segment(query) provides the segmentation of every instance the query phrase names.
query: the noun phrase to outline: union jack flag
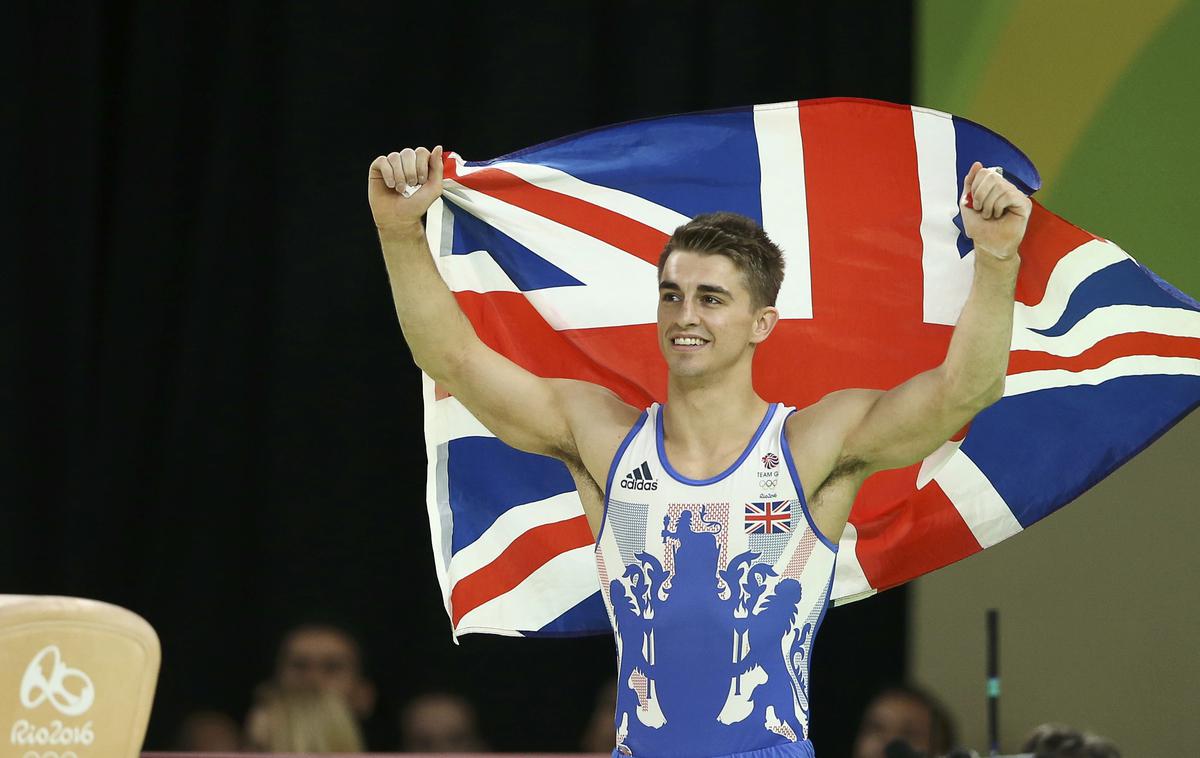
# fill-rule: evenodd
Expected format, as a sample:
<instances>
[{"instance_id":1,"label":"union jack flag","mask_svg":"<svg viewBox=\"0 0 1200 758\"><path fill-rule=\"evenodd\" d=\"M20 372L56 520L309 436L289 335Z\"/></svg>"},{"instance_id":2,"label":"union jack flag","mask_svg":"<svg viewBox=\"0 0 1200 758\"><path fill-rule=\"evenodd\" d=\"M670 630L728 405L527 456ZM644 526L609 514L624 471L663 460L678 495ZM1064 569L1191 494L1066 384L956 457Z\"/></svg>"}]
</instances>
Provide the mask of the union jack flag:
<instances>
[{"instance_id":1,"label":"union jack flag","mask_svg":"<svg viewBox=\"0 0 1200 758\"><path fill-rule=\"evenodd\" d=\"M746 534L769 534L791 532L791 520L792 512L791 501L774 501L762 503L745 503L744 526Z\"/></svg>"},{"instance_id":2,"label":"union jack flag","mask_svg":"<svg viewBox=\"0 0 1200 758\"><path fill-rule=\"evenodd\" d=\"M802 407L846 386L888 389L941 362L971 284L974 256L957 211L962 179L973 160L1004 168L1005 176L1029 193L1041 183L1031 161L1003 138L969 121L929 109L861 100L839 99L782 103L646 120L593 130L480 163L446 154L444 196L428 213L427 234L440 271L484 342L537 375L580 379L605 385L636 408L666 399L666 371L655 340L656 260L674 228L700 212L729 209L758 220L785 252L787 271L778 303L783 319L756 356L755 387L766 398ZM1164 282L1112 243L1073 226L1036 203L1023 246L1006 396L921 464L871 476L859 494L840 545L832 598L843 603L897 585L995 544L1068 503L1154 440L1200 403L1200 304ZM556 460L516 451L500 442L461 405L425 377L427 500L438 575L453 631L525 635L609 633L588 526L568 470Z\"/></svg>"}]
</instances>

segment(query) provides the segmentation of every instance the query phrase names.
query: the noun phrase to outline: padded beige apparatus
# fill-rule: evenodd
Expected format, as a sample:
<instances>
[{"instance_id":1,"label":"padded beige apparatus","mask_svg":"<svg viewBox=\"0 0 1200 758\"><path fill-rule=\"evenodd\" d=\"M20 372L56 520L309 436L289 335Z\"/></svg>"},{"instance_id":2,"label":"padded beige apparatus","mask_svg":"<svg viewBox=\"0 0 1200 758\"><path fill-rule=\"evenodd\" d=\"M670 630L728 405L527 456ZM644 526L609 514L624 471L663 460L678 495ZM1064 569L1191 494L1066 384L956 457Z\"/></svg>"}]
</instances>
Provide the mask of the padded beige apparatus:
<instances>
[{"instance_id":1,"label":"padded beige apparatus","mask_svg":"<svg viewBox=\"0 0 1200 758\"><path fill-rule=\"evenodd\" d=\"M146 621L129 611L106 603L75 598L0 595L0 730L0 758L137 758L142 745L153 699L161 657L158 637Z\"/></svg>"}]
</instances>

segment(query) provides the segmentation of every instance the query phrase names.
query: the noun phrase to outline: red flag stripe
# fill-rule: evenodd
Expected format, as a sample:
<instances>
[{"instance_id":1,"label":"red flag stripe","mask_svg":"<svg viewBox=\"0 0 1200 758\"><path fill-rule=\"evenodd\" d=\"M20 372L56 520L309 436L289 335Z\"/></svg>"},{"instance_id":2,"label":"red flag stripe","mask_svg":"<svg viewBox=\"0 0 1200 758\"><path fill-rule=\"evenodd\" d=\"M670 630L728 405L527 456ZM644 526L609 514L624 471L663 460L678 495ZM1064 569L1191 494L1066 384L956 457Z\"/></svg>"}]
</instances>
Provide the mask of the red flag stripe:
<instances>
[{"instance_id":1,"label":"red flag stripe","mask_svg":"<svg viewBox=\"0 0 1200 758\"><path fill-rule=\"evenodd\" d=\"M455 628L466 614L481 605L515 588L531 574L556 556L569 550L593 544L592 535L585 516L581 515L569 519L539 526L522 533L493 561L459 580L454 586L451 593L452 620Z\"/></svg>"},{"instance_id":2,"label":"red flag stripe","mask_svg":"<svg viewBox=\"0 0 1200 758\"><path fill-rule=\"evenodd\" d=\"M915 371L934 367L943 361L952 330L951 326L924 324L922 298L896 294L921 292L923 285L923 241L920 233L921 213L915 138L909 109L878 109L850 102L845 108L832 109L801 105L798 111L804 146L804 178L807 196L813 307L813 319L786 323L783 332L797 333L788 345L765 343L773 361L783 358L780 365L795 365L795 373L776 371L763 384L796 384L794 375L806 376L805 385L816 379L825 392L844 387L891 388L910 378ZM846 335L873 334L882 348L866 359ZM794 395L782 386L763 386L774 394ZM773 351L791 351L790 359Z\"/></svg>"},{"instance_id":3,"label":"red flag stripe","mask_svg":"<svg viewBox=\"0 0 1200 758\"><path fill-rule=\"evenodd\" d=\"M492 349L529 371L541 377L578 379L606 386L637 408L647 407L655 398L666 398L665 366L657 346L657 332L654 324L555 331L521 293L503 292L480 293L465 291L454 293L459 305L472 323L479 338ZM443 385L435 383L434 392L436 401L451 395Z\"/></svg>"},{"instance_id":4,"label":"red flag stripe","mask_svg":"<svg viewBox=\"0 0 1200 758\"><path fill-rule=\"evenodd\" d=\"M480 293L459 291L455 296L460 306L473 324L480 339L491 348L536 375L543 377L578 379L602 385L614 391L627 402L639 408L648 406L654 397L665 397L665 367L658 349L655 325L647 325L554 331L522 293L502 292Z\"/></svg>"},{"instance_id":5,"label":"red flag stripe","mask_svg":"<svg viewBox=\"0 0 1200 758\"><path fill-rule=\"evenodd\" d=\"M813 301L813 320L780 323L755 360L772 363L774 371L755 374L755 386L767 396L793 398L799 384L812 392L804 400L810 403L829 391L849 387L889 389L942 362L952 333L950 326L925 323L920 293L924 285L920 195L916 145L910 109L883 111L861 103L830 110L801 103L799 119L803 138ZM887 579L889 560L904 560L905 556L887 555L894 539L861 524L886 524L891 509L913 493L918 466L878 473L867 480L857 498L850 518L861 533L857 556L872 587ZM958 521L949 531L944 550L958 558L961 546L975 542L953 506L945 502L946 521ZM871 334L879 347L867 358L847 335Z\"/></svg>"},{"instance_id":6,"label":"red flag stripe","mask_svg":"<svg viewBox=\"0 0 1200 758\"><path fill-rule=\"evenodd\" d=\"M1015 351L1011 353L1008 374L1013 375L1033 371L1056 369L1079 371L1101 367L1117 358L1136 355L1149 355L1172 357L1200 358L1200 341L1193 337L1182 337L1140 332L1110 336L1077 356L1063 357L1037 351Z\"/></svg>"},{"instance_id":7,"label":"red flag stripe","mask_svg":"<svg viewBox=\"0 0 1200 758\"><path fill-rule=\"evenodd\" d=\"M865 574L874 588L884 590L981 551L981 547L958 511L936 482L932 481L923 488L879 511L878 517L862 525L855 523L858 533L856 554Z\"/></svg>"},{"instance_id":8,"label":"red flag stripe","mask_svg":"<svg viewBox=\"0 0 1200 758\"><path fill-rule=\"evenodd\" d=\"M482 169L460 176L454 161L446 159L446 176L462 185L594 237L656 265L660 254L668 238L663 232L624 215L580 199L536 186L509 172L496 168Z\"/></svg>"},{"instance_id":9,"label":"red flag stripe","mask_svg":"<svg viewBox=\"0 0 1200 758\"><path fill-rule=\"evenodd\" d=\"M1021 243L1022 257L1014 299L1027 305L1036 305L1044 299L1046 287L1054 269L1062 258L1077 248L1097 237L1073 225L1041 206L1037 201L1033 200L1033 207L1026 233Z\"/></svg>"}]
</instances>

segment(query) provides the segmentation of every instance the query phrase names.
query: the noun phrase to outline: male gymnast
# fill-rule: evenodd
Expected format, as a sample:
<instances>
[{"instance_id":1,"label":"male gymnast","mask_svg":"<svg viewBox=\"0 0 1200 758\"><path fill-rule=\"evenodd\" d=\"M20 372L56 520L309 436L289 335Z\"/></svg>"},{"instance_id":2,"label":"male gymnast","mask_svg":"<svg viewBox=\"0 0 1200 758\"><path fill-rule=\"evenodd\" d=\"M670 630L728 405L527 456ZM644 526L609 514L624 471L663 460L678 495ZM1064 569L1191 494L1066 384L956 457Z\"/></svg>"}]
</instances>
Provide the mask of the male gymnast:
<instances>
[{"instance_id":1,"label":"male gymnast","mask_svg":"<svg viewBox=\"0 0 1200 758\"><path fill-rule=\"evenodd\" d=\"M841 389L800 410L769 402L754 391L750 369L756 346L768 339L780 316L774 304L783 278L783 256L755 221L731 213L704 214L675 229L659 260L657 339L669 371L667 403L639 410L609 390L587 382L535 376L483 344L439 275L420 220L443 189L442 149L407 149L374 159L369 170L368 197L385 259L399 322L416 364L453 395L498 438L517 449L561 459L572 475L596 541L597 566L619 653L615 756L810 757L808 672L812 643L828 603L837 546L859 488L876 471L906 467L924 459L1002 395L1011 340L1019 250L1031 210L1030 200L998 172L975 163L966 174L960 211L975 252L973 283L942 363L889 390ZM866 201L888 203L886 193Z\"/></svg>"}]
</instances>

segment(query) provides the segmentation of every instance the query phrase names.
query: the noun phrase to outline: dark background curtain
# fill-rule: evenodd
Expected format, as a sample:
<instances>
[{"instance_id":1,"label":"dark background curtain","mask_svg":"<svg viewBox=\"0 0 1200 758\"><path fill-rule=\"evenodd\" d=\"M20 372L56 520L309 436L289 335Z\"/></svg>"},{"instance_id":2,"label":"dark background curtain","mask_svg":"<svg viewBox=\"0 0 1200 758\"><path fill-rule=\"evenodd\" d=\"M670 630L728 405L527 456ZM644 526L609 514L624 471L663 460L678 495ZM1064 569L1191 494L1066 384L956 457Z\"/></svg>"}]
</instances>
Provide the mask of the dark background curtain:
<instances>
[{"instance_id":1,"label":"dark background curtain","mask_svg":"<svg viewBox=\"0 0 1200 758\"><path fill-rule=\"evenodd\" d=\"M683 111L840 94L910 101L912 11L909 3L666 3L597 1L551 3L29 3L6 6L3 210L3 488L0 492L0 592L89 596L128 606L157 627L165 653L148 748L169 748L180 716L196 706L218 707L240 719L256 683L269 676L277 637L289 624L314 615L341 619L360 633L384 699L374 722L375 749L388 749L396 705L423 689L448 686L476 702L493 748L573 749L600 683L615 671L612 639L518 640L472 636L453 646L433 571L426 516L419 379L397 327L365 197L365 175L375 155L406 146L441 144L477 160L604 123ZM905 674L905 594L899 590L828 614L814 668L813 739L824 755L844 755L865 698L879 683Z\"/></svg>"}]
</instances>

